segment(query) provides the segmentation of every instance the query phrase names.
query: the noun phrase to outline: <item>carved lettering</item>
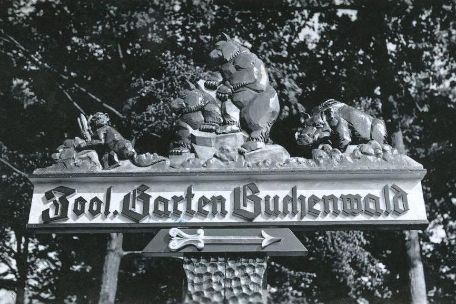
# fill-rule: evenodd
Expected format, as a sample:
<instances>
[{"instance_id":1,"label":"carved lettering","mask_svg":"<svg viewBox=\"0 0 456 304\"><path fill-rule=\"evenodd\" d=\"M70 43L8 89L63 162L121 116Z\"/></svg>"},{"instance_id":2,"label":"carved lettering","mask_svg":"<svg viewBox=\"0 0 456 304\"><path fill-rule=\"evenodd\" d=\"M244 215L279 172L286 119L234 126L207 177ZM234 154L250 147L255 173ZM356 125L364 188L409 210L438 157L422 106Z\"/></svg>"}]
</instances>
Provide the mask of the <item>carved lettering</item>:
<instances>
[{"instance_id":1,"label":"carved lettering","mask_svg":"<svg viewBox=\"0 0 456 304\"><path fill-rule=\"evenodd\" d=\"M150 200L151 196L144 192L150 188L144 185L141 185L130 193L126 194L123 199L122 206L121 214L126 217L138 223L147 216L149 215L150 204ZM142 201L142 212L140 213L135 211L136 201ZM130 198L133 197L133 199Z\"/></svg>"},{"instance_id":2,"label":"carved lettering","mask_svg":"<svg viewBox=\"0 0 456 304\"><path fill-rule=\"evenodd\" d=\"M258 196L259 190L255 183L250 183L243 186L243 195L242 206L241 208L240 191L240 187L236 187L234 190L234 206L233 215L237 216L241 218L249 221L253 221L261 212L261 203L262 199ZM248 210L242 209L242 207L247 207L249 202L253 203L254 211L252 212ZM246 194L248 189L252 194L248 195Z\"/></svg>"},{"instance_id":3,"label":"carved lettering","mask_svg":"<svg viewBox=\"0 0 456 304\"><path fill-rule=\"evenodd\" d=\"M326 215L330 213L330 205L332 205L332 213L337 216L338 215L340 214L339 206L338 205L339 199L337 196L333 195L325 195L322 197L324 208L323 215Z\"/></svg>"},{"instance_id":4,"label":"carved lettering","mask_svg":"<svg viewBox=\"0 0 456 304\"><path fill-rule=\"evenodd\" d=\"M393 200L394 211L392 212L396 215L400 215L408 211L409 210L408 201L408 197L407 199L408 194L402 189L398 186L394 184L390 187L392 188L394 193Z\"/></svg>"},{"instance_id":5,"label":"carved lettering","mask_svg":"<svg viewBox=\"0 0 456 304\"><path fill-rule=\"evenodd\" d=\"M158 196L154 201L154 208L153 213L158 216L161 217L169 217L171 213L169 210L169 200L161 196ZM161 210L161 205L164 208L162 209Z\"/></svg>"},{"instance_id":6,"label":"carved lettering","mask_svg":"<svg viewBox=\"0 0 456 304\"><path fill-rule=\"evenodd\" d=\"M390 214L392 209L391 210L390 196L389 191L389 187L390 186L386 185L383 187L383 191L385 203L385 212L384 210L385 215L389 215Z\"/></svg>"},{"instance_id":7,"label":"carved lettering","mask_svg":"<svg viewBox=\"0 0 456 304\"><path fill-rule=\"evenodd\" d=\"M192 216L197 212L192 209L192 200L194 196L193 191L193 186L191 185L187 188L185 196L186 202L186 214L190 216Z\"/></svg>"},{"instance_id":8,"label":"carved lettering","mask_svg":"<svg viewBox=\"0 0 456 304\"><path fill-rule=\"evenodd\" d=\"M67 198L76 192L76 190L68 187L63 186L59 186L55 188L46 192L45 193L45 197L47 201L52 201L52 205L54 209L54 216L50 215L51 210L48 208L42 211L42 215L41 215L43 223L48 223L63 220L67 220L68 216L69 202ZM59 197L58 194L62 194Z\"/></svg>"},{"instance_id":9,"label":"carved lettering","mask_svg":"<svg viewBox=\"0 0 456 304\"><path fill-rule=\"evenodd\" d=\"M283 213L284 215L288 215L289 213L289 205L290 201L292 205L292 212L291 212L293 216L297 214L298 212L298 207L297 200L298 202L297 193L297 187L295 186L293 187L292 188L292 196L286 195L283 199Z\"/></svg>"},{"instance_id":10,"label":"carved lettering","mask_svg":"<svg viewBox=\"0 0 456 304\"><path fill-rule=\"evenodd\" d=\"M104 215L107 216L110 214L110 209L111 195L112 187L108 187L107 192L106 190L105 206Z\"/></svg>"},{"instance_id":11,"label":"carved lettering","mask_svg":"<svg viewBox=\"0 0 456 304\"><path fill-rule=\"evenodd\" d=\"M303 219L305 217L306 213L306 197L302 195L300 195L298 199L299 199L301 207L301 219Z\"/></svg>"},{"instance_id":12,"label":"carved lettering","mask_svg":"<svg viewBox=\"0 0 456 304\"><path fill-rule=\"evenodd\" d=\"M101 210L103 203L99 198L95 196L90 201L88 210L90 215L93 217L95 217L101 214Z\"/></svg>"},{"instance_id":13,"label":"carved lettering","mask_svg":"<svg viewBox=\"0 0 456 304\"><path fill-rule=\"evenodd\" d=\"M202 216L206 218L209 213L208 211L204 209L205 206L211 203L211 201L207 198L204 196L203 196L198 199L198 209L197 214Z\"/></svg>"},{"instance_id":14,"label":"carved lettering","mask_svg":"<svg viewBox=\"0 0 456 304\"><path fill-rule=\"evenodd\" d=\"M342 201L343 205L342 212L346 215L350 215L355 216L359 214L363 211L362 206L361 196L359 195L348 194L346 195L341 195L340 197Z\"/></svg>"},{"instance_id":15,"label":"carved lettering","mask_svg":"<svg viewBox=\"0 0 456 304\"><path fill-rule=\"evenodd\" d=\"M380 199L379 197L372 194L368 194L363 198L364 204L364 213L370 216L380 216L383 212L383 211L380 207ZM372 202L374 205L373 209L372 207Z\"/></svg>"},{"instance_id":16,"label":"carved lettering","mask_svg":"<svg viewBox=\"0 0 456 304\"><path fill-rule=\"evenodd\" d=\"M224 216L227 214L226 207L226 198L220 195L218 196L213 196L211 197L212 209L212 214L213 216L217 215L218 211L218 205L220 205L220 215Z\"/></svg>"},{"instance_id":17,"label":"carved lettering","mask_svg":"<svg viewBox=\"0 0 456 304\"><path fill-rule=\"evenodd\" d=\"M279 204L279 196L275 195L273 198L273 209L271 209L271 197L268 195L267 194L264 198L265 202L265 214L276 217L276 216L280 215Z\"/></svg>"},{"instance_id":18,"label":"carved lettering","mask_svg":"<svg viewBox=\"0 0 456 304\"><path fill-rule=\"evenodd\" d=\"M172 198L173 204L173 208L172 215L177 216L181 216L182 213L183 212L178 209L178 204L183 201L184 201L184 197L182 196L173 196Z\"/></svg>"},{"instance_id":19,"label":"carved lettering","mask_svg":"<svg viewBox=\"0 0 456 304\"><path fill-rule=\"evenodd\" d=\"M75 199L75 200L73 208L73 213L78 217L85 213L85 206L87 202L83 197L80 196Z\"/></svg>"},{"instance_id":20,"label":"carved lettering","mask_svg":"<svg viewBox=\"0 0 456 304\"><path fill-rule=\"evenodd\" d=\"M318 204L321 200L320 198L314 195L311 195L308 199L308 214L314 217L318 217L321 211L318 209L314 208L316 204Z\"/></svg>"},{"instance_id":21,"label":"carved lettering","mask_svg":"<svg viewBox=\"0 0 456 304\"><path fill-rule=\"evenodd\" d=\"M382 195L378 196L371 193L362 196L358 194L343 194L338 197L332 193L320 197L312 194L308 197L298 194L298 186L293 186L288 194L282 197L275 194L261 195L258 186L254 183L249 183L239 187L234 187L232 211L228 218L236 217L246 221L253 221L262 214L275 220L284 220L285 216L292 220L298 220L308 215L314 218L332 215L331 217L342 215L353 217L363 214L369 217L376 217L389 215L400 216L409 211L408 193L397 185L386 185L379 191ZM151 207L152 196L145 192L150 188L145 185L141 185L124 195L121 201L120 214L134 222L138 223L149 216L160 218L179 217L186 215L192 217L196 215L203 218L214 217L224 217L228 215L231 205L227 205L227 198L222 195L201 195L195 198L194 190L192 185L188 186L182 195L174 195L170 198L161 196L156 197ZM107 187L104 201L96 196L86 198L82 196L76 197L70 206L69 197L75 193L76 189L60 186L45 192L44 196L52 205L41 213L43 223L68 220L69 209L75 216L72 221L85 214L91 219L103 215L107 218L111 213L110 209L111 203L112 187Z\"/></svg>"}]
</instances>

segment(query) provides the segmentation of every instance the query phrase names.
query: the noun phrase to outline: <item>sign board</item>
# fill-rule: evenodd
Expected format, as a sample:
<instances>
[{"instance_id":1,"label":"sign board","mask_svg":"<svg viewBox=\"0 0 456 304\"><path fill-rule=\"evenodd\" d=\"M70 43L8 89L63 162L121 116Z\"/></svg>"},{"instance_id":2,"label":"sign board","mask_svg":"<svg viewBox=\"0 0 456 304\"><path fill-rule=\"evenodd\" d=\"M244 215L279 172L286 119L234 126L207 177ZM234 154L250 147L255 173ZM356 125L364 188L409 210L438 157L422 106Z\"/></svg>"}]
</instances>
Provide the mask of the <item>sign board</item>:
<instances>
[{"instance_id":1,"label":"sign board","mask_svg":"<svg viewBox=\"0 0 456 304\"><path fill-rule=\"evenodd\" d=\"M246 168L241 170L179 170L160 172L118 173L43 174L31 177L35 186L28 226L39 231L95 232L139 230L147 231L152 228L191 227L287 227L309 229L360 229L374 227L397 229L401 228L422 228L428 223L423 198L421 182L426 170L374 170L332 171L288 169L263 170Z\"/></svg>"}]
</instances>

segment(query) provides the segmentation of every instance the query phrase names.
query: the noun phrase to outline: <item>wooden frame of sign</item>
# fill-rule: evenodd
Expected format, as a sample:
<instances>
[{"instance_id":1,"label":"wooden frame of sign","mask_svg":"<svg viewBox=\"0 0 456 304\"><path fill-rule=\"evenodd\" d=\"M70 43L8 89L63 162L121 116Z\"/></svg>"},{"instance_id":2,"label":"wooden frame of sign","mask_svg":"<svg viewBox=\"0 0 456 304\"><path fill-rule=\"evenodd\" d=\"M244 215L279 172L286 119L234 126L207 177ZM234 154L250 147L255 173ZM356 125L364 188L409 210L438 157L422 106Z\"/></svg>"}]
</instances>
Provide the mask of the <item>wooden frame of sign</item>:
<instances>
[{"instance_id":1,"label":"wooden frame of sign","mask_svg":"<svg viewBox=\"0 0 456 304\"><path fill-rule=\"evenodd\" d=\"M146 231L156 228L185 227L286 227L295 229L324 230L355 229L422 229L428 224L421 186L421 181L426 173L424 169L346 170L328 170L289 168L272 168L266 169L240 168L234 169L175 169L153 172L113 172L41 174L30 176L35 185L28 227L38 232L79 232L102 233L113 231L131 232Z\"/></svg>"}]
</instances>

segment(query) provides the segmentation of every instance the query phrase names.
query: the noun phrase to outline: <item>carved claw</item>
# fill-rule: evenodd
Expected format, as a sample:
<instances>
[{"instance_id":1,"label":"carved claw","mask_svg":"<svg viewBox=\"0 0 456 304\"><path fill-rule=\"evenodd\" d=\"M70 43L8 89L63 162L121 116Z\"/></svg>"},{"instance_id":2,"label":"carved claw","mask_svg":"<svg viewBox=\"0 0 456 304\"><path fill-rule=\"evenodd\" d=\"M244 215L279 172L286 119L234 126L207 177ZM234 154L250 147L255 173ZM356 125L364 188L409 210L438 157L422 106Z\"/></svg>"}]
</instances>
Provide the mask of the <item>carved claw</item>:
<instances>
[{"instance_id":1,"label":"carved claw","mask_svg":"<svg viewBox=\"0 0 456 304\"><path fill-rule=\"evenodd\" d=\"M239 149L239 153L243 154L257 150L265 147L265 143L260 141L246 141Z\"/></svg>"},{"instance_id":2,"label":"carved claw","mask_svg":"<svg viewBox=\"0 0 456 304\"><path fill-rule=\"evenodd\" d=\"M135 155L132 160L133 164L140 167L144 167L151 166L158 163L166 160L166 158L159 156L156 153L152 154L148 152L147 153L138 155Z\"/></svg>"},{"instance_id":3,"label":"carved claw","mask_svg":"<svg viewBox=\"0 0 456 304\"><path fill-rule=\"evenodd\" d=\"M218 126L216 124L208 123L204 123L204 125L203 123L199 129L200 131L209 132L216 132Z\"/></svg>"},{"instance_id":4,"label":"carved claw","mask_svg":"<svg viewBox=\"0 0 456 304\"><path fill-rule=\"evenodd\" d=\"M169 153L171 155L180 155L188 153L190 153L190 149L189 149L185 147L178 147L171 149Z\"/></svg>"},{"instance_id":5,"label":"carved claw","mask_svg":"<svg viewBox=\"0 0 456 304\"><path fill-rule=\"evenodd\" d=\"M218 127L216 131L217 134L224 134L235 133L240 131L240 129L237 125L229 124L227 125L223 125Z\"/></svg>"}]
</instances>

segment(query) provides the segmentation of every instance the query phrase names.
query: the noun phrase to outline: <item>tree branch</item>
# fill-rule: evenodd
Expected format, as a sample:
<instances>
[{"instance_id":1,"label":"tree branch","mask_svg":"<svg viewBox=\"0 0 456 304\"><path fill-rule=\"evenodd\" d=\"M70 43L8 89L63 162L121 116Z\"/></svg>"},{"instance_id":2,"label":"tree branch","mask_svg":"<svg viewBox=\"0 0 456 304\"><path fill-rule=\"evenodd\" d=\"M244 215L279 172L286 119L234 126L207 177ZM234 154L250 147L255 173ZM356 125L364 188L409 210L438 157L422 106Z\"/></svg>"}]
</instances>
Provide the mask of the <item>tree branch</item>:
<instances>
[{"instance_id":1,"label":"tree branch","mask_svg":"<svg viewBox=\"0 0 456 304\"><path fill-rule=\"evenodd\" d=\"M0 257L0 263L2 263L6 265L11 273L12 274L17 278L17 271L13 264L11 262L9 258L10 257L2 257L4 256Z\"/></svg>"},{"instance_id":2,"label":"tree branch","mask_svg":"<svg viewBox=\"0 0 456 304\"><path fill-rule=\"evenodd\" d=\"M60 83L57 83L57 85L59 88L63 93L68 100L83 114L86 115L86 113L79 104L75 102L71 96L63 87Z\"/></svg>"},{"instance_id":3,"label":"tree branch","mask_svg":"<svg viewBox=\"0 0 456 304\"><path fill-rule=\"evenodd\" d=\"M28 175L14 166L6 160L4 158L0 157L0 162L4 164L14 171L15 172L27 178L28 180Z\"/></svg>"},{"instance_id":4,"label":"tree branch","mask_svg":"<svg viewBox=\"0 0 456 304\"><path fill-rule=\"evenodd\" d=\"M0 279L0 287L1 289L14 290L18 287L18 285L17 281L5 279Z\"/></svg>"},{"instance_id":5,"label":"tree branch","mask_svg":"<svg viewBox=\"0 0 456 304\"><path fill-rule=\"evenodd\" d=\"M124 58L122 50L120 43L117 43L117 47L119 56L121 63L122 69L123 69L125 73L126 71L126 65L124 61Z\"/></svg>"},{"instance_id":6,"label":"tree branch","mask_svg":"<svg viewBox=\"0 0 456 304\"><path fill-rule=\"evenodd\" d=\"M80 90L85 93L97 102L101 104L104 107L108 109L115 114L120 118L124 118L124 116L118 111L111 106L110 106L94 95L86 90L86 89L82 87L78 84L77 83L73 83L74 86Z\"/></svg>"},{"instance_id":7,"label":"tree branch","mask_svg":"<svg viewBox=\"0 0 456 304\"><path fill-rule=\"evenodd\" d=\"M39 59L28 51L22 44L18 42L15 38L8 34L2 29L0 29L0 33L6 37L8 42L12 43L21 51L23 56L33 60L34 63L43 68L55 74L59 77L66 81L70 81L70 77L66 75L61 73L45 62ZM114 108L105 103L98 97L91 93L74 81L71 81L72 85L87 95L93 100L112 112L120 118L125 118L122 114ZM1 38L4 40L6 38Z\"/></svg>"}]
</instances>

